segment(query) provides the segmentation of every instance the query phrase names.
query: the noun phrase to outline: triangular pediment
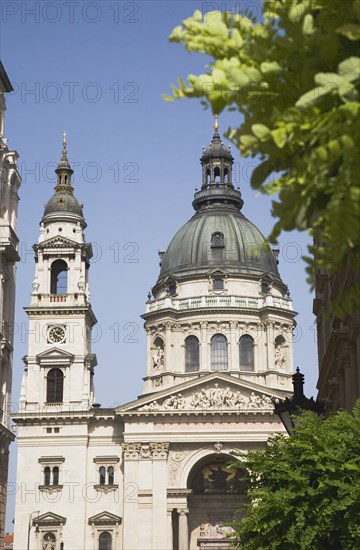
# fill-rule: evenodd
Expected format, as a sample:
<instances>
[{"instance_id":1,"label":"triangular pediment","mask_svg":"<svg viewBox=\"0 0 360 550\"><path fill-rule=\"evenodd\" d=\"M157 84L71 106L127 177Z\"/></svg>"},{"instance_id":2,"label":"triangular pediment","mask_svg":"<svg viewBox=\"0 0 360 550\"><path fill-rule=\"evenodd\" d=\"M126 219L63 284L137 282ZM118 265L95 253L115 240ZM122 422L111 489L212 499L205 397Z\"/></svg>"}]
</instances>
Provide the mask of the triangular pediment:
<instances>
[{"instance_id":1,"label":"triangular pediment","mask_svg":"<svg viewBox=\"0 0 360 550\"><path fill-rule=\"evenodd\" d=\"M173 412L196 411L200 412L211 411L233 411L247 413L273 413L273 399L283 399L288 393L267 388L230 375L217 372L206 375L165 390L147 396L117 408L118 413L133 412Z\"/></svg>"},{"instance_id":2,"label":"triangular pediment","mask_svg":"<svg viewBox=\"0 0 360 550\"><path fill-rule=\"evenodd\" d=\"M74 359L74 355L64 350L54 347L50 349L40 353L36 356L37 364L57 364L61 363L68 364L72 363Z\"/></svg>"},{"instance_id":3,"label":"triangular pediment","mask_svg":"<svg viewBox=\"0 0 360 550\"><path fill-rule=\"evenodd\" d=\"M56 236L45 240L37 244L38 249L39 248L59 248L78 247L80 243L66 237L60 236Z\"/></svg>"},{"instance_id":4,"label":"triangular pediment","mask_svg":"<svg viewBox=\"0 0 360 550\"><path fill-rule=\"evenodd\" d=\"M109 512L105 511L100 513L99 513L89 518L88 523L91 525L113 525L120 524L122 520L122 518L121 517Z\"/></svg>"},{"instance_id":5,"label":"triangular pediment","mask_svg":"<svg viewBox=\"0 0 360 550\"><path fill-rule=\"evenodd\" d=\"M47 512L43 514L36 517L32 520L33 525L46 526L53 527L63 525L66 523L66 518L57 514L51 512Z\"/></svg>"},{"instance_id":6,"label":"triangular pediment","mask_svg":"<svg viewBox=\"0 0 360 550\"><path fill-rule=\"evenodd\" d=\"M209 277L220 276L228 276L229 273L228 270L227 270L223 268L215 268L208 271L207 274Z\"/></svg>"}]
</instances>

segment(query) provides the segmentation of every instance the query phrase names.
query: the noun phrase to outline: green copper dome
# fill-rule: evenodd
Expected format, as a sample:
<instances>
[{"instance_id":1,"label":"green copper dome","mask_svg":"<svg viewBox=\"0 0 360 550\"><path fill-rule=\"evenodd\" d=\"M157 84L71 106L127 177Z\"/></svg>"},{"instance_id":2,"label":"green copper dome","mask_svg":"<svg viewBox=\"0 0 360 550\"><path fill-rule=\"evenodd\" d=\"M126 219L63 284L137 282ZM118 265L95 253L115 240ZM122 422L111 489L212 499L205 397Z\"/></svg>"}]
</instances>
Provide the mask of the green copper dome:
<instances>
[{"instance_id":1,"label":"green copper dome","mask_svg":"<svg viewBox=\"0 0 360 550\"><path fill-rule=\"evenodd\" d=\"M182 278L205 276L213 270L220 269L232 275L261 278L263 274L269 273L282 284L277 267L277 261L273 252L264 248L265 238L254 224L249 221L241 212L243 204L240 191L234 188L232 181L232 165L234 160L230 150L222 143L218 130L218 121L215 115L215 132L209 146L205 149L200 160L202 167L202 188L196 192L192 203L196 213L175 235L162 258L161 270L157 284L162 284L167 277Z\"/></svg>"},{"instance_id":2,"label":"green copper dome","mask_svg":"<svg viewBox=\"0 0 360 550\"><path fill-rule=\"evenodd\" d=\"M219 207L218 208L198 211L176 234L169 245L163 258L158 283L167 276L178 278L205 274L214 269L224 269L230 274L260 277L263 273L270 272L280 281L275 255L270 251L266 252L261 248L265 240L258 228L233 207ZM256 246L259 250L255 255Z\"/></svg>"}]
</instances>

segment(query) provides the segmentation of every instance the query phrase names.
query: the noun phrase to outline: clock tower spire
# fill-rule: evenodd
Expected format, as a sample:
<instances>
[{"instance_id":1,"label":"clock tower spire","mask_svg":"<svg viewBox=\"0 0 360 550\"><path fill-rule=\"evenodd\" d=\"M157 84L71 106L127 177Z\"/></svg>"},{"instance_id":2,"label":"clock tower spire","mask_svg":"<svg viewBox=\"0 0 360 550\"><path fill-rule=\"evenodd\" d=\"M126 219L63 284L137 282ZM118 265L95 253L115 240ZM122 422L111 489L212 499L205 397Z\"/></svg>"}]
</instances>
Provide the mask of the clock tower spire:
<instances>
[{"instance_id":1,"label":"clock tower spire","mask_svg":"<svg viewBox=\"0 0 360 550\"><path fill-rule=\"evenodd\" d=\"M93 375L97 357L91 352L91 329L97 322L89 301L88 276L92 251L91 244L85 242L84 231L86 225L82 208L74 195L72 184L73 171L67 157L66 133L64 135L62 157L56 169L57 181L53 195L46 204L40 224L39 242L34 245L36 267L30 306L24 309L29 316L29 336L28 355L24 358L25 366L21 404L22 410L35 412L39 410L73 411L91 408L94 401Z\"/></svg>"}]
</instances>

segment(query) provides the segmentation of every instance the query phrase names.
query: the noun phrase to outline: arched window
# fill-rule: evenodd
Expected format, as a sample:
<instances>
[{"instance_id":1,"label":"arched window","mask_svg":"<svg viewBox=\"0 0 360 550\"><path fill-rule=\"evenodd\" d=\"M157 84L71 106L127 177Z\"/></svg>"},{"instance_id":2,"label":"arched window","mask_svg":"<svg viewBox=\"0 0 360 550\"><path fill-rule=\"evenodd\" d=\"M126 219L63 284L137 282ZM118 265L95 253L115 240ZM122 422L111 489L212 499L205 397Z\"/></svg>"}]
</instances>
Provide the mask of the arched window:
<instances>
[{"instance_id":1,"label":"arched window","mask_svg":"<svg viewBox=\"0 0 360 550\"><path fill-rule=\"evenodd\" d=\"M270 287L268 283L264 281L261 284L261 292L264 294L266 294L270 292Z\"/></svg>"},{"instance_id":2,"label":"arched window","mask_svg":"<svg viewBox=\"0 0 360 550\"><path fill-rule=\"evenodd\" d=\"M108 532L102 532L99 537L99 550L112 550L112 537L110 533Z\"/></svg>"},{"instance_id":3,"label":"arched window","mask_svg":"<svg viewBox=\"0 0 360 550\"><path fill-rule=\"evenodd\" d=\"M47 394L46 399L47 403L63 403L63 381L64 377L61 369L54 368L49 371L47 378Z\"/></svg>"},{"instance_id":4,"label":"arched window","mask_svg":"<svg viewBox=\"0 0 360 550\"><path fill-rule=\"evenodd\" d=\"M104 466L101 466L99 469L99 484L101 485L105 485L106 481L106 470Z\"/></svg>"},{"instance_id":5,"label":"arched window","mask_svg":"<svg viewBox=\"0 0 360 550\"><path fill-rule=\"evenodd\" d=\"M50 472L51 474L50 466L49 468L48 466L44 468L44 484L45 486L49 486L50 484Z\"/></svg>"},{"instance_id":6,"label":"arched window","mask_svg":"<svg viewBox=\"0 0 360 550\"><path fill-rule=\"evenodd\" d=\"M54 468L53 466L53 485L58 485L59 483L59 467L55 466Z\"/></svg>"},{"instance_id":7,"label":"arched window","mask_svg":"<svg viewBox=\"0 0 360 550\"><path fill-rule=\"evenodd\" d=\"M108 485L113 485L114 483L114 467L110 466L109 468L108 466Z\"/></svg>"},{"instance_id":8,"label":"arched window","mask_svg":"<svg viewBox=\"0 0 360 550\"><path fill-rule=\"evenodd\" d=\"M217 494L246 494L246 481L247 473L245 469L235 468L229 467L225 460L214 460L201 461L200 464L195 466L190 473L188 479L188 487L192 489L192 495Z\"/></svg>"},{"instance_id":9,"label":"arched window","mask_svg":"<svg viewBox=\"0 0 360 550\"><path fill-rule=\"evenodd\" d=\"M240 352L240 370L249 371L254 371L254 342L253 338L249 335L242 335L239 342Z\"/></svg>"},{"instance_id":10,"label":"arched window","mask_svg":"<svg viewBox=\"0 0 360 550\"><path fill-rule=\"evenodd\" d=\"M225 336L221 334L215 334L211 339L211 371L223 371L228 369L228 359L227 340Z\"/></svg>"},{"instance_id":11,"label":"arched window","mask_svg":"<svg viewBox=\"0 0 360 550\"><path fill-rule=\"evenodd\" d=\"M219 184L221 180L220 175L220 169L219 167L215 167L214 172L214 179L215 183Z\"/></svg>"},{"instance_id":12,"label":"arched window","mask_svg":"<svg viewBox=\"0 0 360 550\"><path fill-rule=\"evenodd\" d=\"M188 336L185 340L185 372L195 372L199 370L199 342L197 337L193 336Z\"/></svg>"},{"instance_id":13,"label":"arched window","mask_svg":"<svg viewBox=\"0 0 360 550\"><path fill-rule=\"evenodd\" d=\"M50 294L67 294L67 274L68 266L64 260L57 260L52 263L51 268L51 275Z\"/></svg>"}]
</instances>

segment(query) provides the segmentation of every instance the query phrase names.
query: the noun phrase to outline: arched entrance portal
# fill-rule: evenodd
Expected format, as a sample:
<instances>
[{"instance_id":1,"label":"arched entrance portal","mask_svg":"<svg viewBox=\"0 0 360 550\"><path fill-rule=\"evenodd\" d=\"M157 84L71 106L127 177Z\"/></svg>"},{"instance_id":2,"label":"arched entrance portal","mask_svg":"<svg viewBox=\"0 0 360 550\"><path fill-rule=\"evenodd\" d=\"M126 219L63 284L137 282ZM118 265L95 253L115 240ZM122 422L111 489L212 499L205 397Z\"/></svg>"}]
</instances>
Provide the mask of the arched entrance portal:
<instances>
[{"instance_id":1,"label":"arched entrance portal","mask_svg":"<svg viewBox=\"0 0 360 550\"><path fill-rule=\"evenodd\" d=\"M188 488L192 490L188 498L189 518L190 550L198 549L203 550L223 550L231 548L227 535L233 531L226 523L235 517L241 503L245 497L244 469L231 468L227 465L235 460L232 456L215 454L206 457L197 463L190 472L188 478Z\"/></svg>"}]
</instances>

